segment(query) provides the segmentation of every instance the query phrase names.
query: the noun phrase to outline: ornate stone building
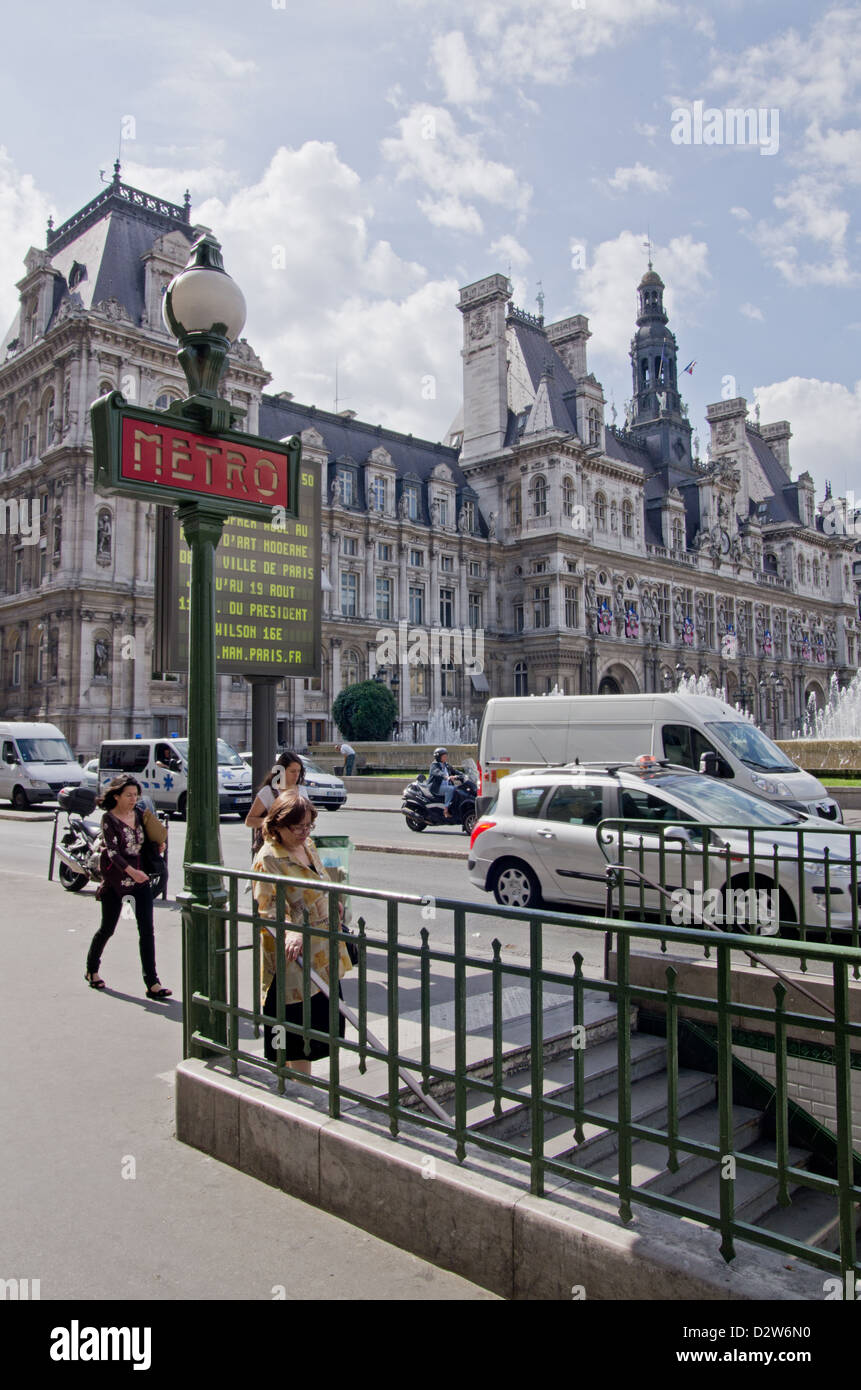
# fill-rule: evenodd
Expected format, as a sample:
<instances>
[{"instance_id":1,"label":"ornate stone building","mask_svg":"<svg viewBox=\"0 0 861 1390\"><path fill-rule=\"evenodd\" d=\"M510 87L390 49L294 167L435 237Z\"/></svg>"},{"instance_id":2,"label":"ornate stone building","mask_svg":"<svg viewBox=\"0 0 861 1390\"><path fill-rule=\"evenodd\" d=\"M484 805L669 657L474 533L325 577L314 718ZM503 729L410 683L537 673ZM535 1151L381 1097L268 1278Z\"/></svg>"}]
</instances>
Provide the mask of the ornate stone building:
<instances>
[{"instance_id":1,"label":"ornate stone building","mask_svg":"<svg viewBox=\"0 0 861 1390\"><path fill-rule=\"evenodd\" d=\"M744 399L722 400L707 411L711 437L703 460L679 393L676 343L663 308L663 283L650 267L639 287L639 313L632 348L632 395L624 426L606 425L603 390L587 365L588 319L578 316L550 325L511 307L509 282L498 274L462 289L464 402L444 444L425 441L263 392L270 376L245 339L231 352L224 392L246 412L246 429L275 439L302 434L305 464L319 468L323 507L323 651L320 677L282 682L278 694L278 740L313 744L332 738L331 703L343 685L381 672L397 687L401 724L408 733L438 706L475 718L490 694L664 689L683 670L709 674L781 733L794 727L810 694L821 700L832 670L847 681L858 663L858 625L849 537L827 534L815 510L812 478L790 478L788 424L751 422ZM142 405L164 406L185 392L173 341L161 322L161 295L194 239L188 197L183 208L123 185L117 165L111 185L26 255L19 312L0 349L0 706L4 718L49 719L62 727L80 755L92 755L103 737L185 730L184 680L152 670L153 604L177 602L177 595L155 593L155 508L94 493L89 403L112 387ZM238 746L250 737L250 688L239 674L219 678L220 732Z\"/></svg>"}]
</instances>

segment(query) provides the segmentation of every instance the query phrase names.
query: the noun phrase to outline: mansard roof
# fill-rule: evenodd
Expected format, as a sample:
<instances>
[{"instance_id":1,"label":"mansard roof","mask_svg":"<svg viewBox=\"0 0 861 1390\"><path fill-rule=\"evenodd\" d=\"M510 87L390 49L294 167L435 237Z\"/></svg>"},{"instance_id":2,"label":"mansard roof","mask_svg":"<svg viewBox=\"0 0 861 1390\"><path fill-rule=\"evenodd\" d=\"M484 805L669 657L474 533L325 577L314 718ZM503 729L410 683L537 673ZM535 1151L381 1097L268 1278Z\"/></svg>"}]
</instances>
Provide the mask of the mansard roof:
<instances>
[{"instance_id":1,"label":"mansard roof","mask_svg":"<svg viewBox=\"0 0 861 1390\"><path fill-rule=\"evenodd\" d=\"M427 485L438 464L443 463L450 469L455 487L474 495L458 463L459 451L439 443L420 439L367 423L355 418L351 419L310 406L263 394L259 412L259 432L264 438L283 439L313 426L323 439L330 463L348 456L363 466L374 448L384 445L391 457L399 482L410 476Z\"/></svg>"},{"instance_id":2,"label":"mansard roof","mask_svg":"<svg viewBox=\"0 0 861 1390\"><path fill-rule=\"evenodd\" d=\"M768 506L768 521L798 524L801 520L798 504L797 491L797 484L788 478L786 472L767 443L756 429L746 426L745 433L747 443L759 464L765 480L771 491L771 496L766 498ZM756 505L751 497L751 511L756 511Z\"/></svg>"}]
</instances>

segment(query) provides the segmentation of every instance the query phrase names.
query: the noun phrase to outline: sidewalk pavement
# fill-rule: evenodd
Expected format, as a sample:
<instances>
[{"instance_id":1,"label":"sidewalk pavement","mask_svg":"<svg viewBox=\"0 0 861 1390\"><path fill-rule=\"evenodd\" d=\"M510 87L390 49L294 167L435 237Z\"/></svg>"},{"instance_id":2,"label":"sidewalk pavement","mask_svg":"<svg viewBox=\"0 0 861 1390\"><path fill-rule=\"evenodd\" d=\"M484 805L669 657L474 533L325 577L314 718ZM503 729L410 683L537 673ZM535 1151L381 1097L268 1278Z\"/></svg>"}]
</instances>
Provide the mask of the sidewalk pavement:
<instances>
[{"instance_id":1,"label":"sidewalk pavement","mask_svg":"<svg viewBox=\"0 0 861 1390\"><path fill-rule=\"evenodd\" d=\"M4 1062L0 1093L2 1111L1 1278L40 1279L42 1300L272 1300L281 1285L290 1300L486 1300L494 1295L179 1143L174 1136L174 1067L181 1057L180 916L174 903L156 905L157 960L162 980L175 994L165 1005L146 1000L143 994L135 923L122 919L104 954L101 972L109 988L97 993L83 982L86 950L100 913L91 888L75 896L29 869L7 867L15 861L8 851L0 863L0 888L6 901L0 944L0 1016L3 1020Z\"/></svg>"}]
</instances>

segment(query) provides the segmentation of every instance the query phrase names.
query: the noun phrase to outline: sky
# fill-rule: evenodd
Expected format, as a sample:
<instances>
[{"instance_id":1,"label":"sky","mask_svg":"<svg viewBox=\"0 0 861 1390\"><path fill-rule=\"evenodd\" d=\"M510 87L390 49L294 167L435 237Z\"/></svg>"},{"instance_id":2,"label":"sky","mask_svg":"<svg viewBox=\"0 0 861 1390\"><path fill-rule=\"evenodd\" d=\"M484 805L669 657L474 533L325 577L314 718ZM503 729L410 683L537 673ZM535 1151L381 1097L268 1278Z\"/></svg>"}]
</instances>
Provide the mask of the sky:
<instances>
[{"instance_id":1,"label":"sky","mask_svg":"<svg viewBox=\"0 0 861 1390\"><path fill-rule=\"evenodd\" d=\"M760 406L762 421L790 420L792 476L809 469L818 487L861 494L861 3L759 0L366 0L207 0L61 4L44 0L36 30L27 6L6 15L1 66L7 125L0 138L0 318L11 321L27 248L44 245L47 214L60 223L97 195L119 152L124 182L176 201L190 189L193 221L213 228L249 305L245 335L274 377L269 388L329 410L336 406L371 422L435 440L444 437L461 403L462 321L456 307L460 287L496 272L511 275L515 304L552 322L580 312L590 319L589 368L605 386L608 424L632 393L628 351L635 326L636 286L652 254L678 344L691 422L705 442L707 404L737 394ZM740 130L731 112L752 111Z\"/></svg>"}]
</instances>

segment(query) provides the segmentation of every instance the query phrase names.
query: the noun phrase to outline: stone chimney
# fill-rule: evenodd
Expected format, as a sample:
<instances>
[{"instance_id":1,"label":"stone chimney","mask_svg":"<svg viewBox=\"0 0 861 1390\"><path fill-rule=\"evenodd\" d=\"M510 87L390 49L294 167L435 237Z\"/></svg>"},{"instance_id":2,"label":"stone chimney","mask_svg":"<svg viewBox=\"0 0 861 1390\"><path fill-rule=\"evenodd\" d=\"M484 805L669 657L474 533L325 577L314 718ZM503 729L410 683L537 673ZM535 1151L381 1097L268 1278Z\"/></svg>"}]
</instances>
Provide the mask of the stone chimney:
<instances>
[{"instance_id":1,"label":"stone chimney","mask_svg":"<svg viewBox=\"0 0 861 1390\"><path fill-rule=\"evenodd\" d=\"M586 345L590 335L588 317L581 315L577 315L546 326L545 331L548 340L556 350L570 373L575 380L584 377L588 374Z\"/></svg>"},{"instance_id":2,"label":"stone chimney","mask_svg":"<svg viewBox=\"0 0 861 1390\"><path fill-rule=\"evenodd\" d=\"M789 441L792 436L790 426L788 421L783 420L761 425L760 430L761 436L769 446L789 478L791 474L789 455Z\"/></svg>"}]
</instances>

